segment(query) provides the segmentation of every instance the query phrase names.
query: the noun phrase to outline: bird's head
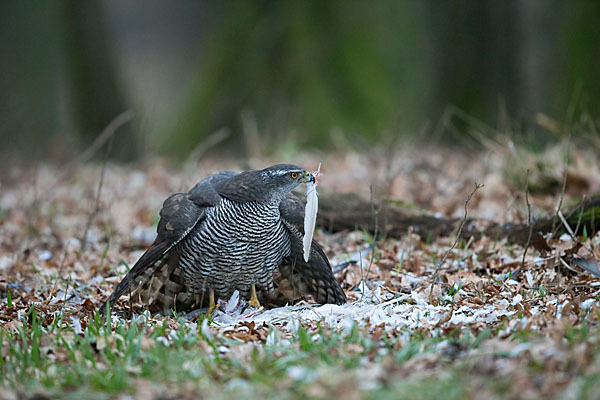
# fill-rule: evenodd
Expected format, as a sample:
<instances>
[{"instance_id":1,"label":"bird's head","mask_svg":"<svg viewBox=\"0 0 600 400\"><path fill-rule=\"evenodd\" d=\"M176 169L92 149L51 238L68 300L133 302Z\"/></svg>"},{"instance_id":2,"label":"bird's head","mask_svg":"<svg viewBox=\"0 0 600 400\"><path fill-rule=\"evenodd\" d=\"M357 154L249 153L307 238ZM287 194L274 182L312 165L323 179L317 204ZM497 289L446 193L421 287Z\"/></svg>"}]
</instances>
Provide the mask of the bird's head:
<instances>
[{"instance_id":1,"label":"bird's head","mask_svg":"<svg viewBox=\"0 0 600 400\"><path fill-rule=\"evenodd\" d=\"M215 184L215 189L219 195L233 201L240 202L256 201L263 202L273 202L278 203L282 200L294 189L302 183L311 182L315 182L315 176L304 169L295 165L285 164L279 164L260 170L252 170L243 172L226 179L220 181Z\"/></svg>"},{"instance_id":2,"label":"bird's head","mask_svg":"<svg viewBox=\"0 0 600 400\"><path fill-rule=\"evenodd\" d=\"M290 192L302 183L313 182L316 180L313 174L298 166L289 164L279 164L264 169L260 171L264 183L267 189L276 197L283 198Z\"/></svg>"}]
</instances>

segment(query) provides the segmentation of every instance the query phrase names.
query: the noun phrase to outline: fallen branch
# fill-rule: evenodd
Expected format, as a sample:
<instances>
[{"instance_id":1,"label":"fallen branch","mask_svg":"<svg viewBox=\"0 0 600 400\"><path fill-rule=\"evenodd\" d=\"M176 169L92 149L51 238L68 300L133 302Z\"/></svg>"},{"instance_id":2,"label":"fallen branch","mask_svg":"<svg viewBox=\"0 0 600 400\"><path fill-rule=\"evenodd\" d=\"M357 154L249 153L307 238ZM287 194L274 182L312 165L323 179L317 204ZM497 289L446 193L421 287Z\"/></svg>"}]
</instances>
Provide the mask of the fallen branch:
<instances>
[{"instance_id":1,"label":"fallen branch","mask_svg":"<svg viewBox=\"0 0 600 400\"><path fill-rule=\"evenodd\" d=\"M378 232L386 232L387 237L404 237L410 229L423 238L451 237L458 222L458 218L437 217L426 211L403 206L397 202L391 201L375 202L375 207L381 207L385 210L386 218L378 222ZM372 203L355 194L329 194L325 192L320 195L319 213L317 219L317 225L330 232L362 230L375 234L375 223L372 212ZM496 239L506 239L509 243L518 244L525 246L529 239L530 224L496 223L489 220L466 218L462 235L465 240L473 237L478 238L484 235ZM569 225L575 226L579 223L581 231L585 227L588 232L597 232L600 228L600 218L595 218L596 214L600 215L600 194L585 197L582 202L562 213ZM553 214L532 221L531 228L532 232L531 243L535 246L541 235L553 232L553 227L557 230L556 234L560 235L566 231L559 215Z\"/></svg>"}]
</instances>

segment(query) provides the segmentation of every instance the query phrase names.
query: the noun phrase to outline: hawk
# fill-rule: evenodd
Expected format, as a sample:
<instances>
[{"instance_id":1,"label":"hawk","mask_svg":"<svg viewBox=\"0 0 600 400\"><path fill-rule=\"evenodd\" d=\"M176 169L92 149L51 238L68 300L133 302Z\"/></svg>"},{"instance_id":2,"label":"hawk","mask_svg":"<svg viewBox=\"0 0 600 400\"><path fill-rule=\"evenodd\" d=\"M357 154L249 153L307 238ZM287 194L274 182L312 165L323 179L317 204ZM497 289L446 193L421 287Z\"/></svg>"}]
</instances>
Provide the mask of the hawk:
<instances>
[{"instance_id":1,"label":"hawk","mask_svg":"<svg viewBox=\"0 0 600 400\"><path fill-rule=\"evenodd\" d=\"M101 311L105 311L107 303L112 306L123 294L130 294L132 299L137 298L151 310L165 313L170 309L185 311L195 306L202 306L206 298L209 303L209 313L215 309L215 298L229 298L236 289L242 298L249 299L249 305L260 307L257 291L271 297L275 290L273 275L277 272L292 283L299 293L311 295L317 303L346 303L345 294L334 276L329 262L322 248L313 240L308 262L303 259L304 205L291 191L303 183L314 182L314 176L296 165L282 164L262 169L242 172L222 171L207 177L199 182L187 193L172 194L164 201L157 229L157 238L121 281L107 300Z\"/></svg>"}]
</instances>

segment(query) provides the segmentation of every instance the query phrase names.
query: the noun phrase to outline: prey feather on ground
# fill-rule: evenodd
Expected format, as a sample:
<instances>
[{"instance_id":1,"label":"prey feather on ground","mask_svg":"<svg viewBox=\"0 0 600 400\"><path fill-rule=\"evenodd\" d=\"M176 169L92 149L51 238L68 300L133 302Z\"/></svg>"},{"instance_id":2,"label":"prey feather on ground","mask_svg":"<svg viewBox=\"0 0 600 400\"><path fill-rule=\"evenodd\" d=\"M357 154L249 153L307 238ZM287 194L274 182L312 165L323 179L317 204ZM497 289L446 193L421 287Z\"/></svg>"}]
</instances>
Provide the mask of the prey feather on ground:
<instances>
[{"instance_id":1,"label":"prey feather on ground","mask_svg":"<svg viewBox=\"0 0 600 400\"><path fill-rule=\"evenodd\" d=\"M316 219L318 208L318 194L316 189L320 170L321 164L320 162L317 171L312 173L314 180L307 183L306 197L307 199L305 210L304 228L303 247L304 261L308 262L310 254L312 240L316 223Z\"/></svg>"}]
</instances>

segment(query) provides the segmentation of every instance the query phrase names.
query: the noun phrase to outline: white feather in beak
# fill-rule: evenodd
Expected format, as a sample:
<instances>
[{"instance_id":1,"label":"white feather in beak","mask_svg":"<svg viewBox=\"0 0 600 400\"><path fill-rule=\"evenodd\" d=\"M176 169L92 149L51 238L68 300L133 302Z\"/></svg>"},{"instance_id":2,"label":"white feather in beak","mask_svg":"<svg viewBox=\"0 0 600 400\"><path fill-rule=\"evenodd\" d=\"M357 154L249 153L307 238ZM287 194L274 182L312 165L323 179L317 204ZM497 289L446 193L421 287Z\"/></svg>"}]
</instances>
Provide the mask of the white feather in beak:
<instances>
[{"instance_id":1,"label":"white feather in beak","mask_svg":"<svg viewBox=\"0 0 600 400\"><path fill-rule=\"evenodd\" d=\"M318 170L313 172L314 182L308 182L307 185L306 195L307 201L305 209L304 230L303 245L304 261L308 262L310 254L312 241L315 227L318 208L318 194L316 189L320 171L321 163L319 163Z\"/></svg>"}]
</instances>

